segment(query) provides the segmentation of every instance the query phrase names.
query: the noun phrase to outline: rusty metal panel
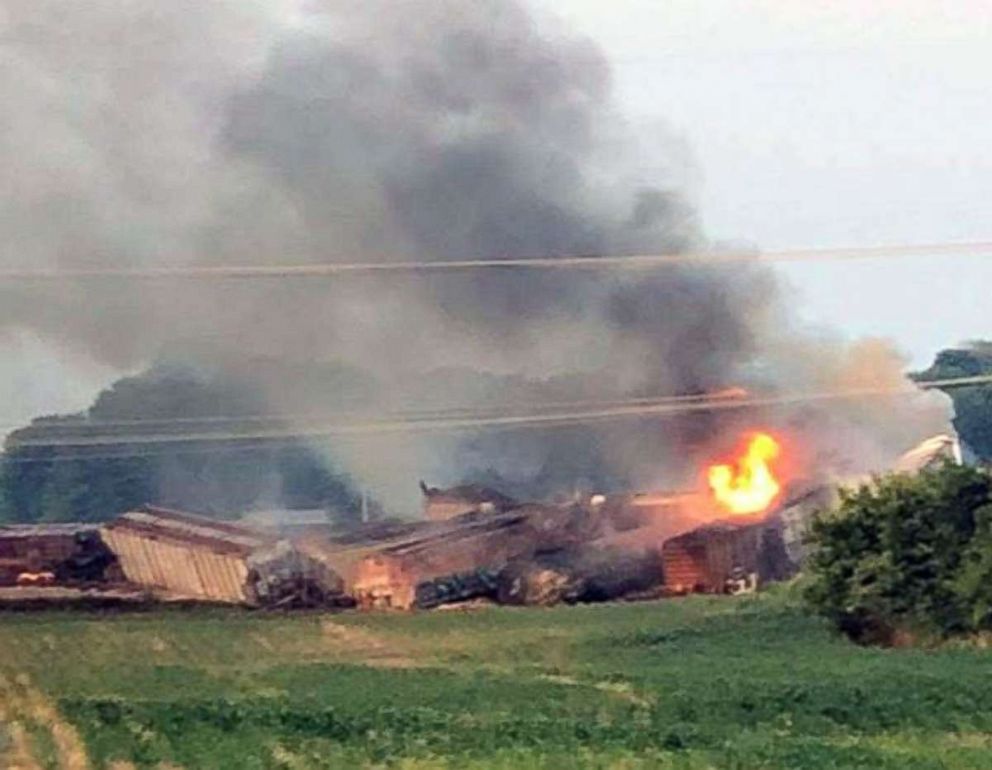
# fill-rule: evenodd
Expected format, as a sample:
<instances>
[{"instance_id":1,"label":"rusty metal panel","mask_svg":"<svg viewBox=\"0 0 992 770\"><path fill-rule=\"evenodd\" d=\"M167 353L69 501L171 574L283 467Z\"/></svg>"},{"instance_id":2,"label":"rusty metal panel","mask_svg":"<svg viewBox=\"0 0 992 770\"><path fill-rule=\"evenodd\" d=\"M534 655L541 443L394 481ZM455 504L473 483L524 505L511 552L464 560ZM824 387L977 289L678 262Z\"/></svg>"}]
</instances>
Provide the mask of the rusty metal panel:
<instances>
[{"instance_id":1,"label":"rusty metal panel","mask_svg":"<svg viewBox=\"0 0 992 770\"><path fill-rule=\"evenodd\" d=\"M184 568L187 580L193 592L197 595L205 595L206 587L197 567L199 561L197 552L194 550L188 550L184 555Z\"/></svg>"},{"instance_id":2,"label":"rusty metal panel","mask_svg":"<svg viewBox=\"0 0 992 770\"><path fill-rule=\"evenodd\" d=\"M159 586L160 583L154 561L154 556L151 550L151 545L144 538L134 537L133 544L136 558L139 562L142 573L142 582L150 586Z\"/></svg>"},{"instance_id":3,"label":"rusty metal panel","mask_svg":"<svg viewBox=\"0 0 992 770\"><path fill-rule=\"evenodd\" d=\"M173 589L173 581L170 580L170 567L167 550L162 544L156 541L143 540L143 544L150 556L154 585L167 589Z\"/></svg>"},{"instance_id":4,"label":"rusty metal panel","mask_svg":"<svg viewBox=\"0 0 992 770\"><path fill-rule=\"evenodd\" d=\"M217 583L216 571L212 562L212 554L206 551L197 550L193 555L194 562L197 566L197 570L205 576L202 582L203 595L207 597L215 596Z\"/></svg>"},{"instance_id":5,"label":"rusty metal panel","mask_svg":"<svg viewBox=\"0 0 992 770\"><path fill-rule=\"evenodd\" d=\"M119 534L109 529L107 529L101 532L104 541L117 557L121 569L126 579L131 580L129 573L130 564L125 552L123 541L124 539L119 537Z\"/></svg>"},{"instance_id":6,"label":"rusty metal panel","mask_svg":"<svg viewBox=\"0 0 992 770\"><path fill-rule=\"evenodd\" d=\"M122 538L123 544L122 550L126 555L129 566L128 571L130 574L129 578L136 582L144 584L151 584L151 575L147 564L147 560L143 554L140 541L132 535L124 534Z\"/></svg>"},{"instance_id":7,"label":"rusty metal panel","mask_svg":"<svg viewBox=\"0 0 992 770\"><path fill-rule=\"evenodd\" d=\"M177 564L177 571L180 577L183 587L184 592L193 596L202 595L203 589L199 582L195 568L193 565L195 560L195 551L191 549L177 546L175 546L175 557Z\"/></svg>"},{"instance_id":8,"label":"rusty metal panel","mask_svg":"<svg viewBox=\"0 0 992 770\"><path fill-rule=\"evenodd\" d=\"M105 529L102 534L108 546L116 555L126 579L131 582L139 584L148 583L144 568L144 562L137 552L137 546L136 539L128 533L113 529Z\"/></svg>"},{"instance_id":9,"label":"rusty metal panel","mask_svg":"<svg viewBox=\"0 0 992 770\"><path fill-rule=\"evenodd\" d=\"M240 578L238 567L241 561L230 557L223 557L225 572L225 582L226 590L239 601L243 600L242 580Z\"/></svg>"},{"instance_id":10,"label":"rusty metal panel","mask_svg":"<svg viewBox=\"0 0 992 770\"><path fill-rule=\"evenodd\" d=\"M245 602L243 583L248 571L241 559L234 556L214 553L206 549L196 549L188 550L190 573L196 576L199 594L207 598L231 602Z\"/></svg>"},{"instance_id":11,"label":"rusty metal panel","mask_svg":"<svg viewBox=\"0 0 992 770\"><path fill-rule=\"evenodd\" d=\"M195 561L199 570L203 576L203 588L205 596L211 596L215 589L218 584L217 570L212 553L204 551L200 551L195 554Z\"/></svg>"},{"instance_id":12,"label":"rusty metal panel","mask_svg":"<svg viewBox=\"0 0 992 770\"><path fill-rule=\"evenodd\" d=\"M229 556L218 556L223 578L221 585L221 589L225 596L231 597L236 601L244 601L243 586L243 581L240 577L237 567L242 564L241 560L233 558Z\"/></svg>"},{"instance_id":13,"label":"rusty metal panel","mask_svg":"<svg viewBox=\"0 0 992 770\"><path fill-rule=\"evenodd\" d=\"M215 568L216 579L212 587L213 596L222 597L236 595L236 588L232 586L232 581L228 559L221 555L217 554L209 554L209 557Z\"/></svg>"},{"instance_id":14,"label":"rusty metal panel","mask_svg":"<svg viewBox=\"0 0 992 770\"><path fill-rule=\"evenodd\" d=\"M162 546L161 550L168 572L167 578L171 583L170 587L177 592L187 595L198 595L198 590L190 581L187 568L187 550L172 543L167 543Z\"/></svg>"},{"instance_id":15,"label":"rusty metal panel","mask_svg":"<svg viewBox=\"0 0 992 770\"><path fill-rule=\"evenodd\" d=\"M204 595L211 598L224 598L229 592L224 583L222 558L215 554L208 551L198 551L196 555L197 562L203 565L207 576L207 580L204 585Z\"/></svg>"},{"instance_id":16,"label":"rusty metal panel","mask_svg":"<svg viewBox=\"0 0 992 770\"><path fill-rule=\"evenodd\" d=\"M139 584L148 582L145 574L144 563L137 552L137 544L134 537L126 533L115 530L108 530L106 536L108 544L117 556L127 580Z\"/></svg>"},{"instance_id":17,"label":"rusty metal panel","mask_svg":"<svg viewBox=\"0 0 992 770\"><path fill-rule=\"evenodd\" d=\"M247 565L243 559L233 559L232 564L237 592L236 594L239 600L245 602L249 600L245 590L249 571Z\"/></svg>"},{"instance_id":18,"label":"rusty metal panel","mask_svg":"<svg viewBox=\"0 0 992 770\"><path fill-rule=\"evenodd\" d=\"M210 565L212 578L207 595L218 598L222 598L231 595L232 590L227 580L225 558L217 553L205 552L201 555Z\"/></svg>"},{"instance_id":19,"label":"rusty metal panel","mask_svg":"<svg viewBox=\"0 0 992 770\"><path fill-rule=\"evenodd\" d=\"M169 588L168 570L168 566L165 562L162 551L158 542L142 538L140 541L142 548L148 561L152 577L151 584L158 587Z\"/></svg>"},{"instance_id":20,"label":"rusty metal panel","mask_svg":"<svg viewBox=\"0 0 992 770\"><path fill-rule=\"evenodd\" d=\"M208 567L207 562L202 553L195 551L190 554L191 567L195 571L197 583L202 595L207 595L211 579Z\"/></svg>"},{"instance_id":21,"label":"rusty metal panel","mask_svg":"<svg viewBox=\"0 0 992 770\"><path fill-rule=\"evenodd\" d=\"M158 573L155 567L154 556L150 549L150 544L146 542L144 538L134 537L134 545L137 558L141 560L142 569L145 574L145 582L150 586L159 586L160 582L158 577Z\"/></svg>"}]
</instances>

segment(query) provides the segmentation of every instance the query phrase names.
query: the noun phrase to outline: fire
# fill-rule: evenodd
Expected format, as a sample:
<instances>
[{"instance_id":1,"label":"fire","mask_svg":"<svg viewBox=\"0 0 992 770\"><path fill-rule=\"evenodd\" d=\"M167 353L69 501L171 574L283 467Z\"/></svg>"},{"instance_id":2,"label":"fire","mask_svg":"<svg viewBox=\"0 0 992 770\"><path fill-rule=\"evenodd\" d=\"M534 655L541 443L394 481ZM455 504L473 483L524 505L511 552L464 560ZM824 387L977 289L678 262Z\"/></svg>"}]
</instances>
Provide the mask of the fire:
<instances>
[{"instance_id":1,"label":"fire","mask_svg":"<svg viewBox=\"0 0 992 770\"><path fill-rule=\"evenodd\" d=\"M779 457L781 450L779 443L768 433L757 433L750 437L744 456L737 459L736 465L720 464L709 466L707 473L708 482L718 503L734 514L753 514L765 510L779 494L781 486L774 473L772 463Z\"/></svg>"}]
</instances>

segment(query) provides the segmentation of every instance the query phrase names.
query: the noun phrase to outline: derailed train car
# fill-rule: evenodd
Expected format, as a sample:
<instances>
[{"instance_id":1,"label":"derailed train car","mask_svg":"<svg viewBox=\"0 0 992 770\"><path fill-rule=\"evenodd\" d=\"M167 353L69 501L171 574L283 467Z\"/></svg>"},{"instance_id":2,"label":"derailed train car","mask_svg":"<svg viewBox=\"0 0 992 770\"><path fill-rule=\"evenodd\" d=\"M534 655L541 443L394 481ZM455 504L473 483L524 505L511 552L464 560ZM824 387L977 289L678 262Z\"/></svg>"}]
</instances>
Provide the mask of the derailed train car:
<instances>
[{"instance_id":1,"label":"derailed train car","mask_svg":"<svg viewBox=\"0 0 992 770\"><path fill-rule=\"evenodd\" d=\"M316 604L332 603L343 594L343 583L334 572L271 535L228 522L212 520L186 513L152 507L125 513L103 527L103 538L117 557L127 582L171 596L222 603L253 605Z\"/></svg>"},{"instance_id":2,"label":"derailed train car","mask_svg":"<svg viewBox=\"0 0 992 770\"><path fill-rule=\"evenodd\" d=\"M734 590L742 584L755 588L758 583L779 581L793 576L798 570L798 566L789 556L784 542L781 522L773 519L751 523L725 521L704 526L668 540L663 545L661 551L665 586L671 593L723 593Z\"/></svg>"},{"instance_id":3,"label":"derailed train car","mask_svg":"<svg viewBox=\"0 0 992 770\"><path fill-rule=\"evenodd\" d=\"M508 512L492 514L470 513L455 517L440 527L435 527L379 549L363 558L358 565L354 585L355 600L364 609L382 608L399 609L425 608L443 603L491 594L496 590L495 575L513 559L524 558L544 550L559 549L588 541L602 522L598 516L584 508L535 505L525 505Z\"/></svg>"}]
</instances>

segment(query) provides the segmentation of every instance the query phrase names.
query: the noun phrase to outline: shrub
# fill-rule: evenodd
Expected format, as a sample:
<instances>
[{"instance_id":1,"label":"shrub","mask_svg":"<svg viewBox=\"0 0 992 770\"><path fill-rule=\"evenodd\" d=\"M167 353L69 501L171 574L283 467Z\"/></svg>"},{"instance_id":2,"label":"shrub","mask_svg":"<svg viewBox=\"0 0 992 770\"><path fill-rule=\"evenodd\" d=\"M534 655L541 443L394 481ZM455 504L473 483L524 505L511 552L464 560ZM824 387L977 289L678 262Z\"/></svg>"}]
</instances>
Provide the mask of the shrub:
<instances>
[{"instance_id":1,"label":"shrub","mask_svg":"<svg viewBox=\"0 0 992 770\"><path fill-rule=\"evenodd\" d=\"M864 642L895 642L899 636L923 634L947 635L992 628L992 478L982 470L950 464L915 475L891 475L842 494L838 510L819 515L810 529L813 552L810 565L811 579L805 595L810 603L851 637Z\"/></svg>"}]
</instances>

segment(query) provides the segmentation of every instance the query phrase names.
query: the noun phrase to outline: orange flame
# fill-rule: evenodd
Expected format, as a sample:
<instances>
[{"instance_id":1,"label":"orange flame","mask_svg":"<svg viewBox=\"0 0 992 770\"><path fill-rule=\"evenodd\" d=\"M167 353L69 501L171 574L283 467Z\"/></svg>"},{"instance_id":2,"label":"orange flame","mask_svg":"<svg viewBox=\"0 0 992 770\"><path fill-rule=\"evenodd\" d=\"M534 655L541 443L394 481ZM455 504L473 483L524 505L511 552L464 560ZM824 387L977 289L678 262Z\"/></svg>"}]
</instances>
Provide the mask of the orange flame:
<instances>
[{"instance_id":1,"label":"orange flame","mask_svg":"<svg viewBox=\"0 0 992 770\"><path fill-rule=\"evenodd\" d=\"M773 437L765 433L756 433L750 438L745 454L737 460L736 465L720 464L709 466L707 473L708 482L718 503L733 514L751 514L763 511L771 504L780 492L781 486L774 473L771 464L780 455L781 447Z\"/></svg>"}]
</instances>

